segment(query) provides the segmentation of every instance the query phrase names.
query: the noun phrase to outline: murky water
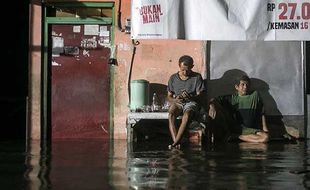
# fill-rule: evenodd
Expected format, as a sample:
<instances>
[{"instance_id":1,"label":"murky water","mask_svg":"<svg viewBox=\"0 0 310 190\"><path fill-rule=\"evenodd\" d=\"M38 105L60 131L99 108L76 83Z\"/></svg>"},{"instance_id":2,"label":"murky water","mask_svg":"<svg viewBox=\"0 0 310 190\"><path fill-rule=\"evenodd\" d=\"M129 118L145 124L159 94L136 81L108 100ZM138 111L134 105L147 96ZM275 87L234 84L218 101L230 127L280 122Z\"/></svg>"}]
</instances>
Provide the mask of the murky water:
<instances>
[{"instance_id":1,"label":"murky water","mask_svg":"<svg viewBox=\"0 0 310 190\"><path fill-rule=\"evenodd\" d=\"M167 150L167 142L145 142L129 144L124 140L118 140L113 142L99 141L57 141L52 143L51 147L40 148L40 143L35 141L31 142L26 147L23 141L1 141L0 146L0 181L1 189L72 189L76 190L93 189L282 189L310 189L310 170L309 141L290 142L276 141L265 144L237 143L237 142L225 144L198 146L190 145L184 146L179 150Z\"/></svg>"}]
</instances>

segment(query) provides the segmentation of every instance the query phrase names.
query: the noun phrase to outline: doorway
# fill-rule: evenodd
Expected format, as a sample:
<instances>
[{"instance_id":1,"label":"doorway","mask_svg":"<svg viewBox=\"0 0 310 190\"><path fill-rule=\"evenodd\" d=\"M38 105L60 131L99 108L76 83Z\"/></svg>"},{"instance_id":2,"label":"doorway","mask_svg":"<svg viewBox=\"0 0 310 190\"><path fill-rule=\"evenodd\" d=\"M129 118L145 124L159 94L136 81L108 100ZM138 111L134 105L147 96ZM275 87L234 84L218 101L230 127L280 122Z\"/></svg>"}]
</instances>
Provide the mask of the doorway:
<instances>
[{"instance_id":1,"label":"doorway","mask_svg":"<svg viewBox=\"0 0 310 190\"><path fill-rule=\"evenodd\" d=\"M44 44L45 48L44 57L44 69L43 103L42 138L47 141L55 139L110 139L112 136L111 123L112 107L110 103L114 101L111 90L113 81L113 71L109 61L113 44L113 19L114 3L80 3L72 4L60 3L46 6Z\"/></svg>"},{"instance_id":2,"label":"doorway","mask_svg":"<svg viewBox=\"0 0 310 190\"><path fill-rule=\"evenodd\" d=\"M52 54L50 54L51 76L51 118L52 138L108 138L109 130L109 65L110 49L103 44L109 44L109 35L103 36L105 31L109 31L110 26L102 25L85 25L81 24L77 25L63 24L65 25L55 24L51 26L50 36L52 40Z\"/></svg>"}]
</instances>

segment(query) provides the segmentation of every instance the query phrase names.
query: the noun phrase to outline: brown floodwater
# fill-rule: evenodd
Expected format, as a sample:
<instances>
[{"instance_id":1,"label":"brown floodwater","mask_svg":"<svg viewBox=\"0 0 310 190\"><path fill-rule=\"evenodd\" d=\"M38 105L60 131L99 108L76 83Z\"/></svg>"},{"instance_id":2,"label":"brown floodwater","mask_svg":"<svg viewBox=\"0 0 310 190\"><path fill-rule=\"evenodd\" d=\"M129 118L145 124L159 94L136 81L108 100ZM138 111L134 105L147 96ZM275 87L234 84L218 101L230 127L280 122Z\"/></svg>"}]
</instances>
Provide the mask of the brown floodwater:
<instances>
[{"instance_id":1,"label":"brown floodwater","mask_svg":"<svg viewBox=\"0 0 310 190\"><path fill-rule=\"evenodd\" d=\"M128 144L125 140L116 140L111 142L102 140L55 140L48 146L40 146L40 142L34 141L27 143L23 141L0 141L0 183L1 189L62 189L66 190L105 189L234 189L310 189L310 170L309 141L272 141L266 144L246 143L235 142L223 144L207 144L200 146L190 144L184 145L179 149L168 150L166 142L162 140L158 141L142 141Z\"/></svg>"}]
</instances>

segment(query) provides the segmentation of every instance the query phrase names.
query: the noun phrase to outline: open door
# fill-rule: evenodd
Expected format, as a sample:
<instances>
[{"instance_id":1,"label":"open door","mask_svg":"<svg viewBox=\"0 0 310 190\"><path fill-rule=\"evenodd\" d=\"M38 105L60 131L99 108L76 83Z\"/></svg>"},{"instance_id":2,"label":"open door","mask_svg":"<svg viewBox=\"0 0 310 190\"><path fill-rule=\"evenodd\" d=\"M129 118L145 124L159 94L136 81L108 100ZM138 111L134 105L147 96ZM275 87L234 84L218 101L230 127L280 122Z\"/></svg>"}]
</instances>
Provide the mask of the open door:
<instances>
[{"instance_id":1,"label":"open door","mask_svg":"<svg viewBox=\"0 0 310 190\"><path fill-rule=\"evenodd\" d=\"M110 83L109 66L108 62L110 57L110 50L107 46L110 42L110 26L105 25L63 24L52 24L50 27L49 37L51 41L50 46L50 52L51 80L51 135L52 139L65 138L98 138L105 139L109 138L109 101Z\"/></svg>"}]
</instances>

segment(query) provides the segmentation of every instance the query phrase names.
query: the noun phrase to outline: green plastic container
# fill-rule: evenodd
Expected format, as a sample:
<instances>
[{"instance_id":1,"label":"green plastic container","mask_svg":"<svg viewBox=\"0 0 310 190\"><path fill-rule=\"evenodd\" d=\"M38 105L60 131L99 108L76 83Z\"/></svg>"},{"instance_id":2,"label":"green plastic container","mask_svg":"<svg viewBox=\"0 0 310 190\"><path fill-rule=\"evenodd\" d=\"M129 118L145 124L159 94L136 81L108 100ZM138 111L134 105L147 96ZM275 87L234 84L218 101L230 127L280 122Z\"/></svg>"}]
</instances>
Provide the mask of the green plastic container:
<instances>
[{"instance_id":1,"label":"green plastic container","mask_svg":"<svg viewBox=\"0 0 310 190\"><path fill-rule=\"evenodd\" d=\"M146 105L149 105L149 81L142 79L138 80L132 80L130 84L130 110L134 111L141 108Z\"/></svg>"}]
</instances>

